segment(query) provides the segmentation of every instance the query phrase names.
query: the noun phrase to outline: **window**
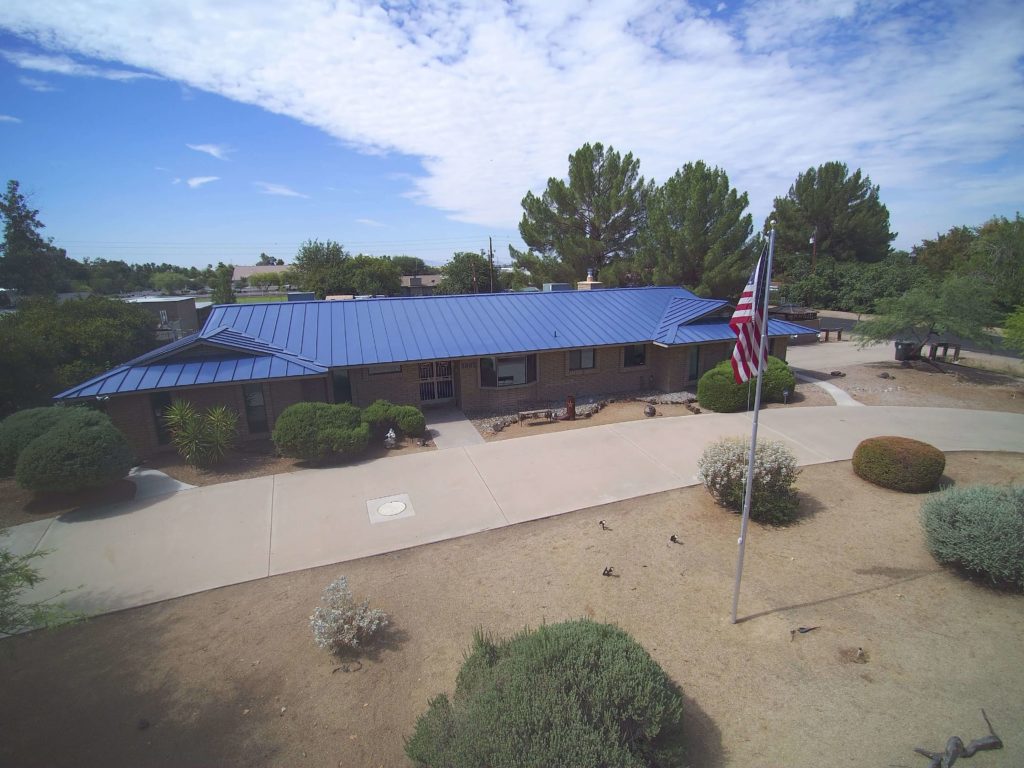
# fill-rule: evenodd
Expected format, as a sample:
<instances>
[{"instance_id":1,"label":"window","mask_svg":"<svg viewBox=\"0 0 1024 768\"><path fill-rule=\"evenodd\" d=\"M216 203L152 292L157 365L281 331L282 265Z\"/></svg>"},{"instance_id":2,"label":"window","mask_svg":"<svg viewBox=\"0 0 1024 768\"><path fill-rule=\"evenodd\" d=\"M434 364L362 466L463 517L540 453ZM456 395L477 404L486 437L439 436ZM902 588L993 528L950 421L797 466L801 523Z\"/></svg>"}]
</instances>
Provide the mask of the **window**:
<instances>
[{"instance_id":1,"label":"window","mask_svg":"<svg viewBox=\"0 0 1024 768\"><path fill-rule=\"evenodd\" d=\"M480 358L480 387L497 387L521 385L536 381L536 355L530 355L512 357Z\"/></svg>"},{"instance_id":2,"label":"window","mask_svg":"<svg viewBox=\"0 0 1024 768\"><path fill-rule=\"evenodd\" d=\"M368 369L369 375L379 375L400 373L402 369L401 364L389 364L385 365L370 366Z\"/></svg>"},{"instance_id":3,"label":"window","mask_svg":"<svg viewBox=\"0 0 1024 768\"><path fill-rule=\"evenodd\" d=\"M249 433L254 434L264 433L268 431L268 421L262 385L258 384L245 384L243 389L246 411L246 417Z\"/></svg>"},{"instance_id":4,"label":"window","mask_svg":"<svg viewBox=\"0 0 1024 768\"><path fill-rule=\"evenodd\" d=\"M641 344L623 346L623 367L640 367L646 365L646 346Z\"/></svg>"},{"instance_id":5,"label":"window","mask_svg":"<svg viewBox=\"0 0 1024 768\"><path fill-rule=\"evenodd\" d=\"M167 407L171 406L171 396L169 392L158 392L150 395L150 403L155 425L157 440L158 445L167 445L170 441L170 434L168 429L164 420L164 415Z\"/></svg>"},{"instance_id":6,"label":"window","mask_svg":"<svg viewBox=\"0 0 1024 768\"><path fill-rule=\"evenodd\" d=\"M592 349L583 349L581 350L573 350L569 351L569 370L572 371L591 369L595 368L595 351Z\"/></svg>"}]
</instances>

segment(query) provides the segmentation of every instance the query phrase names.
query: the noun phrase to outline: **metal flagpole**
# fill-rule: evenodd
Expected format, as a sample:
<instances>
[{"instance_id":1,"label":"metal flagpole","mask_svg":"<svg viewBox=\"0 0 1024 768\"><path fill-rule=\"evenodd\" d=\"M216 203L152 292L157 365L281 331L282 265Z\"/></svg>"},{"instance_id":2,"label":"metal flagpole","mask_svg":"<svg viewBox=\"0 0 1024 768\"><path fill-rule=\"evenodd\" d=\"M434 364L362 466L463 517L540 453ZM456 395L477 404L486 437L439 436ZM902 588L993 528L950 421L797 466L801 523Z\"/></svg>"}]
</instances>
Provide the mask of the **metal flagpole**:
<instances>
[{"instance_id":1,"label":"metal flagpole","mask_svg":"<svg viewBox=\"0 0 1024 768\"><path fill-rule=\"evenodd\" d=\"M765 272L764 279L765 293L764 298L762 332L758 348L757 377L751 441L749 455L740 534L738 542L738 554L731 614L731 624L737 623L737 612L751 502L760 404L763 378L761 374L765 368L767 347L769 296L775 237L775 221L771 225L767 262L764 266Z\"/></svg>"}]
</instances>

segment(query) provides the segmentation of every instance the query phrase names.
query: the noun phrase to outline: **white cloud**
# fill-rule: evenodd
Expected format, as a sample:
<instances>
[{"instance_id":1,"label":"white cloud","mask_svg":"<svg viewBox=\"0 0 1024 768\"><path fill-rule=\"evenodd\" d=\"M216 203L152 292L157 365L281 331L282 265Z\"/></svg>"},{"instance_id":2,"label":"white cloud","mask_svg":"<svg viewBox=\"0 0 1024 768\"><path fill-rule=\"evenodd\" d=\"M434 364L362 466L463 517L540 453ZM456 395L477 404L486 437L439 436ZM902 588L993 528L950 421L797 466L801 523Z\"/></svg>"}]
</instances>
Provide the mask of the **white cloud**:
<instances>
[{"instance_id":1,"label":"white cloud","mask_svg":"<svg viewBox=\"0 0 1024 768\"><path fill-rule=\"evenodd\" d=\"M384 224L376 220L368 218L356 218L355 222L362 225L377 228L383 227Z\"/></svg>"},{"instance_id":2,"label":"white cloud","mask_svg":"<svg viewBox=\"0 0 1024 768\"><path fill-rule=\"evenodd\" d=\"M784 194L798 172L834 158L865 170L889 198L899 245L970 220L939 220L951 213L946 201L923 223L917 213L961 188L1009 205L1024 198L1024 187L995 181L991 170L1024 149L1023 4L1010 0L894 4L891 0L750 0L714 14L695 2L666 4L658 0L521 0L500 4L478 0L456 5L433 0L415 6L366 4L357 0L250 1L227 18L216 0L192 0L187 13L153 3L106 4L100 13L89 3L0 3L0 26L51 49L131 66L305 122L364 152L397 152L421 158L425 173L409 181L412 197L461 221L512 228L521 216L520 201L527 189L540 190L548 177L566 175L566 156L586 141L602 141L640 157L644 174L662 181L685 162L700 159L725 168L736 186L748 192L759 225L776 195ZM12 59L17 65L56 72L90 67L59 54ZM266 194L299 195L286 187L260 184ZM915 200L904 221L898 200ZM939 176L958 185L938 188ZM962 185L976 179L983 189Z\"/></svg>"},{"instance_id":3,"label":"white cloud","mask_svg":"<svg viewBox=\"0 0 1024 768\"><path fill-rule=\"evenodd\" d=\"M50 55L13 51L0 51L0 55L19 68L70 76L93 77L117 81L129 81L143 79L160 79L158 75L149 73L112 68L106 68L78 62L65 55Z\"/></svg>"},{"instance_id":4,"label":"white cloud","mask_svg":"<svg viewBox=\"0 0 1024 768\"><path fill-rule=\"evenodd\" d=\"M281 196L303 198L308 198L309 196L296 191L287 186L268 182L258 181L253 184L258 187L263 194Z\"/></svg>"},{"instance_id":5,"label":"white cloud","mask_svg":"<svg viewBox=\"0 0 1024 768\"><path fill-rule=\"evenodd\" d=\"M29 89L37 92L44 93L57 91L60 90L49 83L41 79L22 76L17 79L19 83Z\"/></svg>"},{"instance_id":6,"label":"white cloud","mask_svg":"<svg viewBox=\"0 0 1024 768\"><path fill-rule=\"evenodd\" d=\"M207 154L220 160L228 160L227 154L233 151L231 148L225 145L211 144L186 144L186 147L195 151Z\"/></svg>"},{"instance_id":7,"label":"white cloud","mask_svg":"<svg viewBox=\"0 0 1024 768\"><path fill-rule=\"evenodd\" d=\"M0 114L0 122L17 123L21 123L22 121L21 119L16 117L4 114Z\"/></svg>"},{"instance_id":8,"label":"white cloud","mask_svg":"<svg viewBox=\"0 0 1024 768\"><path fill-rule=\"evenodd\" d=\"M190 177L186 182L190 188L197 188L203 185L219 180L219 177L213 176L203 176L201 177Z\"/></svg>"}]
</instances>

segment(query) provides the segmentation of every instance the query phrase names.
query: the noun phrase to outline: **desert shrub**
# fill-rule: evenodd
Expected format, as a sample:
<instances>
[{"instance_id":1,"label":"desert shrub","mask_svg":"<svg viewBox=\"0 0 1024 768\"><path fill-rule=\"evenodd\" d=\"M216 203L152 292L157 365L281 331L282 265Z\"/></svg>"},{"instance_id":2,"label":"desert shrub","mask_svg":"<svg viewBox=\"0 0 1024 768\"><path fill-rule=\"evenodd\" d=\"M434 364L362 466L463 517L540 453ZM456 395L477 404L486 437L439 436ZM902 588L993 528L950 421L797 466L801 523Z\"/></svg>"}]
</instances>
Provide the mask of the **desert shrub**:
<instances>
[{"instance_id":1,"label":"desert shrub","mask_svg":"<svg viewBox=\"0 0 1024 768\"><path fill-rule=\"evenodd\" d=\"M0 421L0 477L11 476L14 472L18 457L24 448L41 435L57 424L69 409L53 406L21 410Z\"/></svg>"},{"instance_id":2,"label":"desert shrub","mask_svg":"<svg viewBox=\"0 0 1024 768\"><path fill-rule=\"evenodd\" d=\"M388 625L388 615L379 609L370 609L368 599L356 604L346 579L343 575L327 586L322 595L322 605L315 608L310 620L315 642L319 646L337 653L358 649L368 643L378 631Z\"/></svg>"},{"instance_id":3,"label":"desert shrub","mask_svg":"<svg viewBox=\"0 0 1024 768\"><path fill-rule=\"evenodd\" d=\"M1009 584L1024 590L1024 486L998 486L981 485L950 489L929 499L922 505L921 516L927 544L937 560L986 576L997 584Z\"/></svg>"},{"instance_id":4,"label":"desert shrub","mask_svg":"<svg viewBox=\"0 0 1024 768\"><path fill-rule=\"evenodd\" d=\"M550 768L588 766L664 766L681 764L682 697L656 662L625 631L610 625L580 620L545 626L496 643L479 631L458 675L453 699L441 694L432 700L406 744L406 753L417 765L438 768Z\"/></svg>"},{"instance_id":5,"label":"desert shrub","mask_svg":"<svg viewBox=\"0 0 1024 768\"><path fill-rule=\"evenodd\" d=\"M397 428L402 434L413 437L419 437L424 434L426 427L425 417L421 410L411 405L399 406L395 408L395 419Z\"/></svg>"},{"instance_id":6,"label":"desert shrub","mask_svg":"<svg viewBox=\"0 0 1024 768\"><path fill-rule=\"evenodd\" d=\"M396 420L398 407L387 400L379 399L362 411L362 419L369 427L371 439L381 439L391 429L397 426Z\"/></svg>"},{"instance_id":7,"label":"desert shrub","mask_svg":"<svg viewBox=\"0 0 1024 768\"><path fill-rule=\"evenodd\" d=\"M916 493L933 490L939 482L945 467L945 457L942 451L929 444L908 438L891 436L867 438L856 447L853 457L853 471L860 477L876 485L898 491Z\"/></svg>"},{"instance_id":8,"label":"desert shrub","mask_svg":"<svg viewBox=\"0 0 1024 768\"><path fill-rule=\"evenodd\" d=\"M369 442L369 426L362 422L359 409L349 404L331 404L319 402L304 402L291 405L282 412L275 423L272 439L281 455L312 461L320 461L339 456L354 457L364 452Z\"/></svg>"},{"instance_id":9,"label":"desert shrub","mask_svg":"<svg viewBox=\"0 0 1024 768\"><path fill-rule=\"evenodd\" d=\"M222 405L212 407L203 412L196 409L188 401L176 400L164 410L163 417L171 436L171 442L188 465L204 468L211 467L222 461L236 443L238 413Z\"/></svg>"},{"instance_id":10,"label":"desert shrub","mask_svg":"<svg viewBox=\"0 0 1024 768\"><path fill-rule=\"evenodd\" d=\"M773 524L784 524L795 519L799 503L794 487L797 471L795 455L782 443L774 441L759 441L756 450L750 516L753 520ZM749 457L749 443L736 438L726 438L708 445L698 461L698 477L718 503L736 512L742 512Z\"/></svg>"},{"instance_id":11,"label":"desert shrub","mask_svg":"<svg viewBox=\"0 0 1024 768\"><path fill-rule=\"evenodd\" d=\"M71 413L61 419L58 424L34 440L21 452L16 467L15 476L19 485L35 491L48 492L72 492L86 488L104 486L125 476L134 463L134 454L123 434L117 430L104 414L86 409L70 409Z\"/></svg>"},{"instance_id":12,"label":"desert shrub","mask_svg":"<svg viewBox=\"0 0 1024 768\"><path fill-rule=\"evenodd\" d=\"M726 359L708 371L699 379L697 392L698 402L704 408L718 412L730 412L743 411L754 406L756 378L742 384L736 383L730 361ZM783 402L783 390L793 391L796 383L795 376L784 361L769 355L762 388L762 402Z\"/></svg>"}]
</instances>

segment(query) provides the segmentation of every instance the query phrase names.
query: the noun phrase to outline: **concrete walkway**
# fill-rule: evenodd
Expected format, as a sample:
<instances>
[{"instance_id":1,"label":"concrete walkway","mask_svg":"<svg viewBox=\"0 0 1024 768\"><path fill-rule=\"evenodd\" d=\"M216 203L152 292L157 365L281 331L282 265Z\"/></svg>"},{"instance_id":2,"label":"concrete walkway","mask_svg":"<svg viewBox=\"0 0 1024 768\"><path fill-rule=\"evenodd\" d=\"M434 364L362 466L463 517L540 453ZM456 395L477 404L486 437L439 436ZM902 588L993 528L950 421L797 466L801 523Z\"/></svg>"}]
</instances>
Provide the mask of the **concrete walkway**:
<instances>
[{"instance_id":1,"label":"concrete walkway","mask_svg":"<svg viewBox=\"0 0 1024 768\"><path fill-rule=\"evenodd\" d=\"M257 578L382 553L685 486L696 483L697 460L707 442L726 435L749 437L750 422L748 414L704 414L621 423L392 457L336 468L309 470L203 487L15 527L7 545L17 551L52 550L36 563L46 580L29 597L42 600L65 588L77 590L64 598L71 608L90 614L109 612ZM984 411L898 407L795 407L761 412L761 438L781 439L792 447L801 465L849 459L859 441L871 435L896 434L925 440L944 450L994 450L1024 452L1024 415ZM377 513L381 500L395 495L407 501L406 512L393 518Z\"/></svg>"},{"instance_id":2,"label":"concrete walkway","mask_svg":"<svg viewBox=\"0 0 1024 768\"><path fill-rule=\"evenodd\" d=\"M792 368L794 374L797 380L800 381L813 384L827 393L832 398L836 405L846 407L857 407L865 405L850 396L847 392L835 385L812 376L796 368Z\"/></svg>"},{"instance_id":3,"label":"concrete walkway","mask_svg":"<svg viewBox=\"0 0 1024 768\"><path fill-rule=\"evenodd\" d=\"M453 406L428 408L424 412L427 422L427 428L433 440L435 446L439 449L461 448L473 445L479 445L485 442L481 435L462 411Z\"/></svg>"}]
</instances>

